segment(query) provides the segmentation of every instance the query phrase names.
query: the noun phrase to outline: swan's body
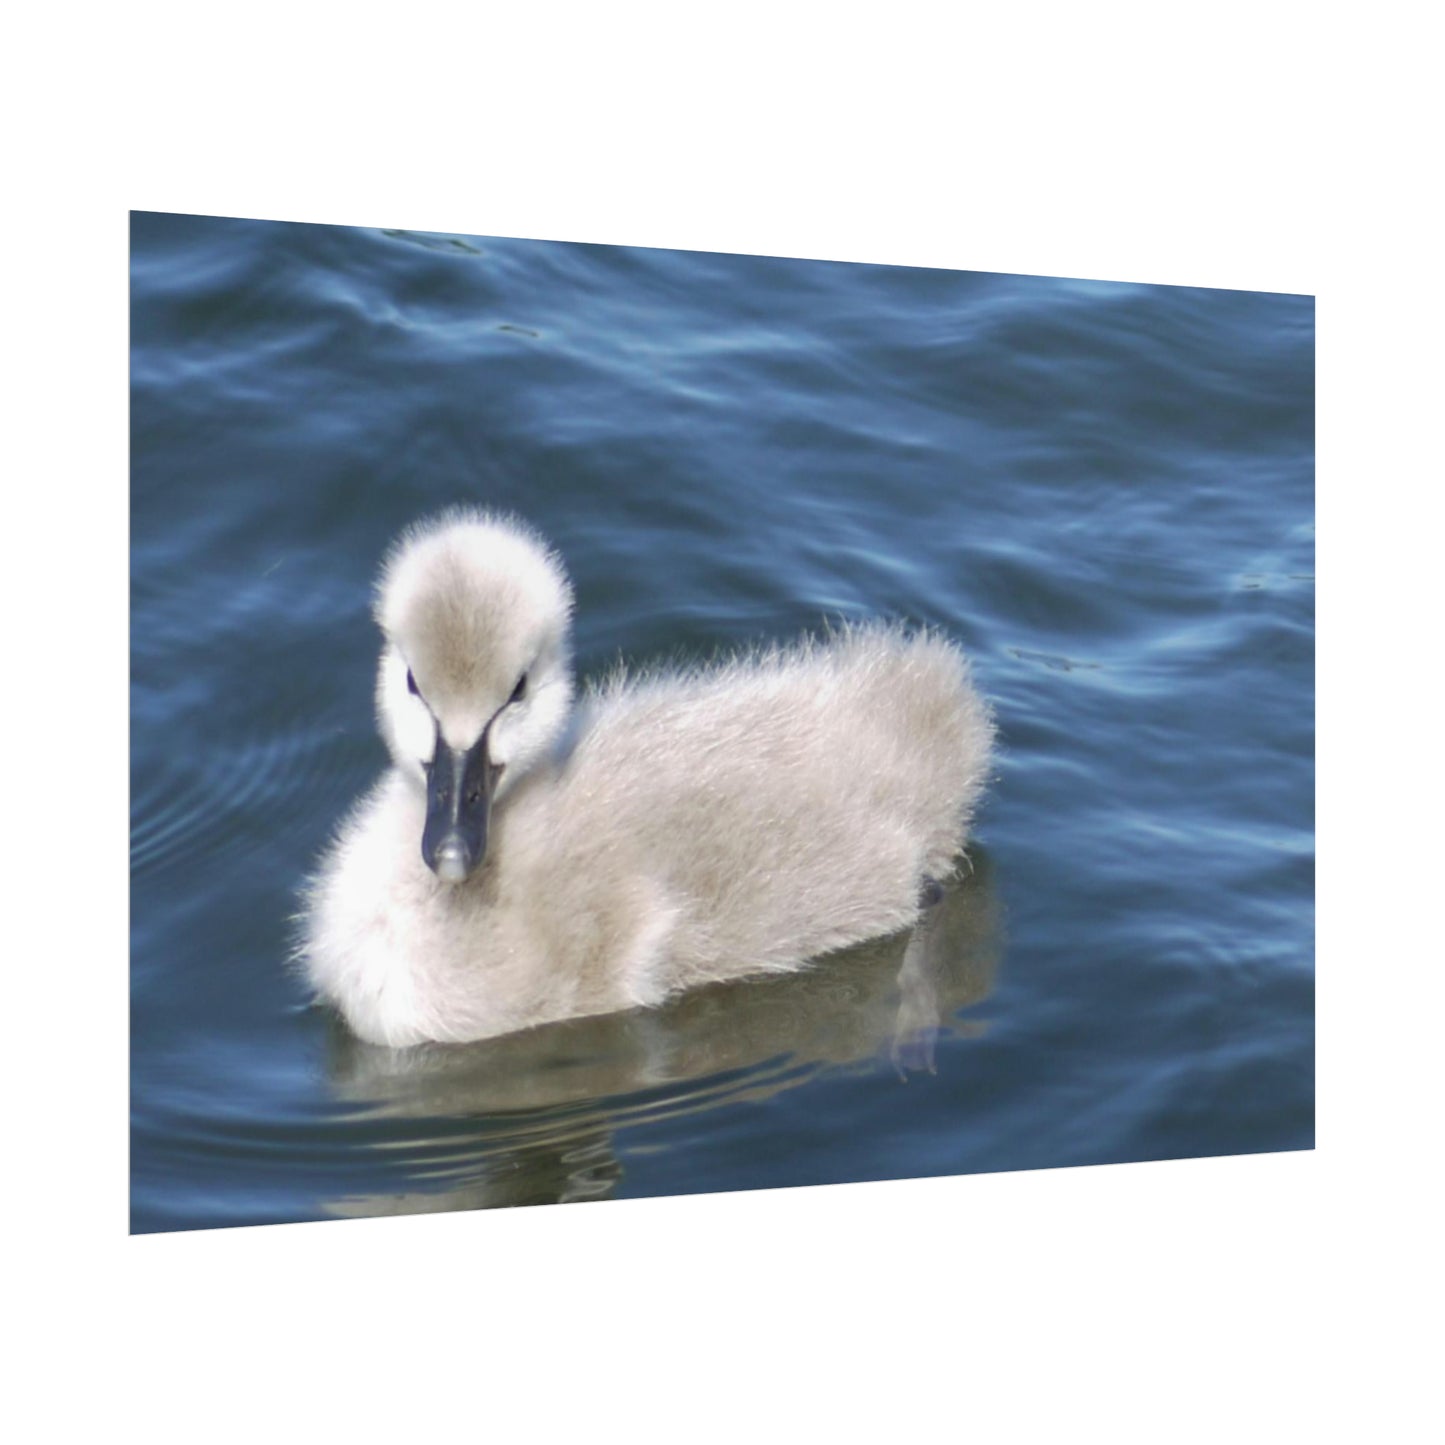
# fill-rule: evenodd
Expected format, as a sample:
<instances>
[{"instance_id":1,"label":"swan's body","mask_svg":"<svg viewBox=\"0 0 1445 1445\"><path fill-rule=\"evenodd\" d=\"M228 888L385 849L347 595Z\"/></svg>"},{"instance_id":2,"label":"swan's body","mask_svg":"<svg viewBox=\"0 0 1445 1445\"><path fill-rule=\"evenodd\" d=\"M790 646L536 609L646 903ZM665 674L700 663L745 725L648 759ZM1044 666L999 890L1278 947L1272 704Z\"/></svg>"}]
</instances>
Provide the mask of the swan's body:
<instances>
[{"instance_id":1,"label":"swan's body","mask_svg":"<svg viewBox=\"0 0 1445 1445\"><path fill-rule=\"evenodd\" d=\"M917 919L923 885L950 872L984 782L992 734L987 708L970 686L965 660L949 641L889 625L866 625L696 671L614 678L587 696L573 720L567 632L571 592L557 559L519 522L480 514L452 514L403 536L382 576L376 612L386 638L378 685L378 718L396 764L345 822L310 889L301 957L313 984L366 1040L394 1045L487 1037L561 1018L655 1004L670 993L715 979L796 969L816 955L904 928Z\"/></svg>"}]
</instances>

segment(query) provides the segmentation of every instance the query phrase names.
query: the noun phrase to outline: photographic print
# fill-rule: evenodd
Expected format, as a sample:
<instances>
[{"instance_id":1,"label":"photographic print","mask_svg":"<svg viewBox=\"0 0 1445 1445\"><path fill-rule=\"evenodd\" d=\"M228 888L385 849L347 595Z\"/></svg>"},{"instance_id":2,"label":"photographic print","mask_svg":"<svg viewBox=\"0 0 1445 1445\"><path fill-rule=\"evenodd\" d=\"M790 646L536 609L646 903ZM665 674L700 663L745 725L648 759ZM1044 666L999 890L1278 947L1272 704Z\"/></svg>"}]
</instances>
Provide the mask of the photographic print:
<instances>
[{"instance_id":1,"label":"photographic print","mask_svg":"<svg viewBox=\"0 0 1445 1445\"><path fill-rule=\"evenodd\" d=\"M1314 300L1309 296L136 211L131 222L131 1230L138 1233L1309 1149L1314 1139Z\"/></svg>"}]
</instances>

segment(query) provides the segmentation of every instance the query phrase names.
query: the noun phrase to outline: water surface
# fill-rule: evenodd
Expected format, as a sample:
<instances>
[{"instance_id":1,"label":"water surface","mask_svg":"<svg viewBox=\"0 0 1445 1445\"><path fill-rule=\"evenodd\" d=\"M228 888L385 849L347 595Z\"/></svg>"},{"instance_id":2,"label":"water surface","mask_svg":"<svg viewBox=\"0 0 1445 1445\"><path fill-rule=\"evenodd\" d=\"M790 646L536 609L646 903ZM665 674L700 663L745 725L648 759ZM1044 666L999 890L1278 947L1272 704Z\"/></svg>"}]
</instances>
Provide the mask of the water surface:
<instances>
[{"instance_id":1,"label":"water surface","mask_svg":"<svg viewBox=\"0 0 1445 1445\"><path fill-rule=\"evenodd\" d=\"M1312 1147L1313 1143L1313 299L1305 297L137 213L132 232L132 1229L145 1231ZM694 657L844 617L899 616L943 627L969 651L1001 724L999 765L966 871L926 938L881 940L801 977L703 991L660 1010L571 1023L479 1046L395 1052L357 1045L287 969L297 887L340 815L385 765L371 719L373 570L394 533L416 517L461 500L521 511L558 545L577 583L577 662L584 677L625 658ZM910 967L937 993L943 1029L929 1052L910 1042Z\"/></svg>"}]
</instances>

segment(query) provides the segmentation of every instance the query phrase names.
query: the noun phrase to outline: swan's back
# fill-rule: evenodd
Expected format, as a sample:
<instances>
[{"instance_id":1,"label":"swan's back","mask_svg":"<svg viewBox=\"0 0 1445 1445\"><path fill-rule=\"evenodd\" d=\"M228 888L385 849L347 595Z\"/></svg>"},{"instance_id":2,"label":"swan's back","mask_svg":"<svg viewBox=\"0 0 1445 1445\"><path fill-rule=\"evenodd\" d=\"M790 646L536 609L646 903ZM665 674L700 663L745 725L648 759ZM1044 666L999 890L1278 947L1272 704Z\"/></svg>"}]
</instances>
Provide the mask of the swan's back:
<instances>
[{"instance_id":1,"label":"swan's back","mask_svg":"<svg viewBox=\"0 0 1445 1445\"><path fill-rule=\"evenodd\" d=\"M922 880L949 874L985 780L992 730L987 709L969 684L966 663L954 645L935 635L878 625L847 628L827 639L748 654L716 667L685 674L619 675L587 700L582 735L565 769L537 805L538 840L566 838L565 859L552 852L552 870L604 888L625 872L649 878L674 916L664 963L666 991L710 979L794 966L813 955L905 927L915 919Z\"/></svg>"}]
</instances>

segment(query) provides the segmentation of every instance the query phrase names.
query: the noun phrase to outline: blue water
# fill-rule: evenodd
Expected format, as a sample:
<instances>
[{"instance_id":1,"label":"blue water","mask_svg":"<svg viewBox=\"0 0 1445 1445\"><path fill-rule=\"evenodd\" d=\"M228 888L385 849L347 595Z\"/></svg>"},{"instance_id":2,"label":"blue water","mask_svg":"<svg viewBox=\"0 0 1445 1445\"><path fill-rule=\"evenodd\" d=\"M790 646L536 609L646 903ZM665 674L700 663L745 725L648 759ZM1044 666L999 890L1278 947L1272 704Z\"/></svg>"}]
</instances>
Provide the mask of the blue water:
<instances>
[{"instance_id":1,"label":"blue water","mask_svg":"<svg viewBox=\"0 0 1445 1445\"><path fill-rule=\"evenodd\" d=\"M1313 299L1306 297L144 214L132 228L132 1229L145 1231L1304 1148L1313 1145ZM930 954L943 1025L931 1059L899 1048L903 939L881 940L798 977L705 990L661 1010L570 1023L476 1046L396 1052L357 1045L287 968L298 886L340 816L385 764L370 712L376 646L369 591L378 559L402 525L457 500L521 511L557 544L575 576L579 672L798 633L831 616L901 616L943 627L968 649L1000 721L1000 758L963 881L942 903Z\"/></svg>"}]
</instances>

